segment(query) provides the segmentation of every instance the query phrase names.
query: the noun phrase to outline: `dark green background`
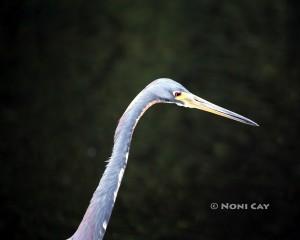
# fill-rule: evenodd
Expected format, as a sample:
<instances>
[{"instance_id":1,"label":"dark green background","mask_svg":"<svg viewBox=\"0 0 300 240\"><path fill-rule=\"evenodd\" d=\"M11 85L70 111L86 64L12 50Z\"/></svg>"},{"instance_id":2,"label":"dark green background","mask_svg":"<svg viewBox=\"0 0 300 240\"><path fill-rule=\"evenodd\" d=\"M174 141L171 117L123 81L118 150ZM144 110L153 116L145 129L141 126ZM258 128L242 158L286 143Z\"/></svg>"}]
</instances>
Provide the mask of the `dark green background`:
<instances>
[{"instance_id":1,"label":"dark green background","mask_svg":"<svg viewBox=\"0 0 300 240\"><path fill-rule=\"evenodd\" d=\"M0 3L1 114L0 213L1 239L64 239L70 236L78 226L111 152L114 130L120 116L132 99L147 84L158 77L168 77L179 81L194 93L208 100L242 114L258 122L262 127L256 128L194 110L179 108L174 105L156 105L148 111L137 126L132 144L129 162L105 239L188 239L192 240L239 239L297 239L299 235L300 166L299 157L299 138L300 16L300 4L297 0L225 1L208 0L188 1L144 1L56 0L48 1L31 0L27 1L5 1ZM249 203L270 203L269 211L241 211L210 210L210 202Z\"/></svg>"}]
</instances>

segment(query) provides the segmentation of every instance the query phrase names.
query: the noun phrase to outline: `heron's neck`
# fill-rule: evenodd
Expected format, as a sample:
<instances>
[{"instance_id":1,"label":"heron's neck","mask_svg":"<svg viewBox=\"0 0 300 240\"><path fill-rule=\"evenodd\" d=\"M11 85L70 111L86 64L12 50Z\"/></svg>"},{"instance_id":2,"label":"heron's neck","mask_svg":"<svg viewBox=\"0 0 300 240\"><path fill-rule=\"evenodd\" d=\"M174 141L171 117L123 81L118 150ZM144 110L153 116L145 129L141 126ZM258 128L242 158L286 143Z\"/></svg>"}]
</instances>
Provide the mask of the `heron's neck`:
<instances>
[{"instance_id":1,"label":"heron's neck","mask_svg":"<svg viewBox=\"0 0 300 240\"><path fill-rule=\"evenodd\" d=\"M144 91L142 91L132 102L126 110L120 120L115 133L113 151L105 171L95 192L94 193L89 206L79 227L71 239L76 240L101 240L103 237L110 217L124 173L126 167L132 135L135 127L138 121L145 111L152 105L158 102L155 98Z\"/></svg>"}]
</instances>

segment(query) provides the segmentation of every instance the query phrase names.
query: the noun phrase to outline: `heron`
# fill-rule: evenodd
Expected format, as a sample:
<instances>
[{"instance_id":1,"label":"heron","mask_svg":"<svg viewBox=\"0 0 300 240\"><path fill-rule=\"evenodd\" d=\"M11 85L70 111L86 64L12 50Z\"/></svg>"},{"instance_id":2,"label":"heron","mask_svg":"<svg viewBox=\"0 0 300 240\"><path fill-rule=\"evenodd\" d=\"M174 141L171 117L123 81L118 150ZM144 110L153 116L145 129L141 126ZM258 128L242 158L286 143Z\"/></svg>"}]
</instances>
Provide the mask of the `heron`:
<instances>
[{"instance_id":1,"label":"heron","mask_svg":"<svg viewBox=\"0 0 300 240\"><path fill-rule=\"evenodd\" d=\"M129 105L118 122L114 137L114 143L112 153L105 170L95 191L92 197L88 207L79 226L73 236L68 239L77 240L102 240L104 236L116 199L127 163L132 136L135 128L139 120L148 108L157 103L172 103L184 107L202 110L250 125L255 126L259 126L255 122L243 116L216 105L193 94L179 83L171 79L165 78L160 78L147 85L133 100Z\"/></svg>"}]
</instances>

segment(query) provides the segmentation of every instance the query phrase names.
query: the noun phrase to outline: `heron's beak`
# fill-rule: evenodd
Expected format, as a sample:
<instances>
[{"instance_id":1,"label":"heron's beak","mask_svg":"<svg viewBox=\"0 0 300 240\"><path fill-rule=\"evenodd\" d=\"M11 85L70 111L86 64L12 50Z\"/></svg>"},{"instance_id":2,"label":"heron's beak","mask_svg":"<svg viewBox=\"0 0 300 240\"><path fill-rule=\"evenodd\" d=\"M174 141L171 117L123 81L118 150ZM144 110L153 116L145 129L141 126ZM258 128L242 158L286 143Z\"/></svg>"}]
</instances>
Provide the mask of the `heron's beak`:
<instances>
[{"instance_id":1,"label":"heron's beak","mask_svg":"<svg viewBox=\"0 0 300 240\"><path fill-rule=\"evenodd\" d=\"M207 101L191 93L183 92L182 91L180 96L176 97L176 99L182 102L184 107L194 108L209 112L218 115L237 121L250 125L255 126L259 126L258 124L251 120L245 117L233 112L221 107Z\"/></svg>"}]
</instances>

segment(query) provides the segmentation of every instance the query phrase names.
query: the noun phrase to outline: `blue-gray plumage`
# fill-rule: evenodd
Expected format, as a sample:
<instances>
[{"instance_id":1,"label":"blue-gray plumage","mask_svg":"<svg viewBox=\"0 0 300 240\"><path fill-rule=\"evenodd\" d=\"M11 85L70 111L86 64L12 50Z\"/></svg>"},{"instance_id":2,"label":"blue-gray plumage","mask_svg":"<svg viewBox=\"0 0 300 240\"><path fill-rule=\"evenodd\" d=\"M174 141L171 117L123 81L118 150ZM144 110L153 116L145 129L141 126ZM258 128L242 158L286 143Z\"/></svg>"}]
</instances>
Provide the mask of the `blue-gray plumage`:
<instances>
[{"instance_id":1,"label":"blue-gray plumage","mask_svg":"<svg viewBox=\"0 0 300 240\"><path fill-rule=\"evenodd\" d=\"M209 102L192 94L184 87L180 84L170 79L162 78L154 81L144 88L135 98L128 107L120 119L115 133L113 150L105 171L96 190L93 195L88 208L77 230L70 239L75 240L101 240L105 233L106 229L116 198L127 163L128 155L133 132L138 121L145 111L151 106L156 103L174 103L180 106L195 108L213 113L238 121L251 125L258 126L256 123L240 115L220 107Z\"/></svg>"}]
</instances>

